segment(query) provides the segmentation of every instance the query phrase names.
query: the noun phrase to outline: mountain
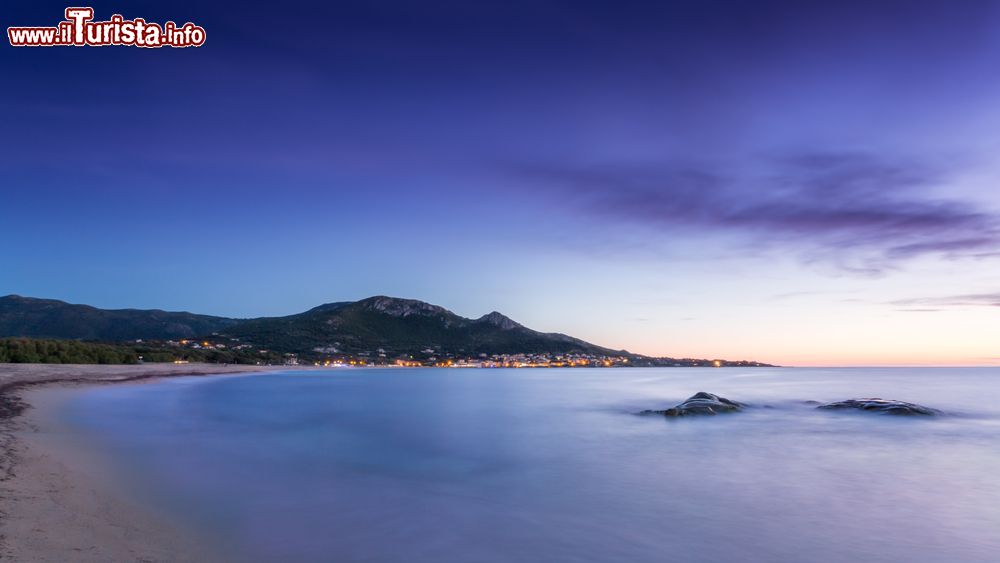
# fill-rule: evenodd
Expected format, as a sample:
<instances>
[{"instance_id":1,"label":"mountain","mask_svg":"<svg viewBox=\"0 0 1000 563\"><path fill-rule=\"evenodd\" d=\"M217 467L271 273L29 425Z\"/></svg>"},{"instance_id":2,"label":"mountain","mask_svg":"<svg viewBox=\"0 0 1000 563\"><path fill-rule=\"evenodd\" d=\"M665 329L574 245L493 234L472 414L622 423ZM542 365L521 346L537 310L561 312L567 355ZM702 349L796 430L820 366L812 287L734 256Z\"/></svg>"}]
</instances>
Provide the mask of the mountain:
<instances>
[{"instance_id":1,"label":"mountain","mask_svg":"<svg viewBox=\"0 0 1000 563\"><path fill-rule=\"evenodd\" d=\"M439 306L415 300L378 296L355 302L341 302L325 304L299 314L245 320L157 310L107 310L57 301L9 295L0 299L0 337L24 337L110 341L161 340L216 336L213 340L229 338L267 350L306 355L375 353L381 348L388 357L421 353L425 349L440 354L468 355L514 353L583 353L619 355L628 353L607 349L563 334L536 332L495 311L476 319L465 318Z\"/></svg>"},{"instance_id":2,"label":"mountain","mask_svg":"<svg viewBox=\"0 0 1000 563\"><path fill-rule=\"evenodd\" d=\"M122 341L138 339L170 339L189 338L213 333L240 321L234 319L201 315L184 312L168 312L160 310L140 310L132 309L106 310L84 305L70 304L62 301L9 295L0 298L0 337L22 337L114 341Z\"/></svg>"},{"instance_id":3,"label":"mountain","mask_svg":"<svg viewBox=\"0 0 1000 563\"><path fill-rule=\"evenodd\" d=\"M9 295L0 298L0 337L99 341L125 343L141 339L145 344L127 344L127 352L158 361L193 358L200 361L249 363L285 361L291 353L306 361L353 356L388 359L410 356L422 360L440 356L463 358L499 354L577 354L620 357L629 366L768 366L760 362L698 359L653 358L605 348L559 333L542 333L525 327L496 311L475 319L462 317L444 308L417 300L377 296L354 302L333 302L290 316L240 319L157 310L118 309L108 310L54 300ZM52 352L46 343L45 354Z\"/></svg>"},{"instance_id":4,"label":"mountain","mask_svg":"<svg viewBox=\"0 0 1000 563\"><path fill-rule=\"evenodd\" d=\"M416 300L377 296L355 302L330 303L292 316L249 320L224 328L219 334L283 351L301 353L356 354L362 352L375 352L380 348L390 357L420 353L425 350L464 355L515 353L552 353L561 354L574 352L615 355L628 353L608 349L559 333L542 333L526 328L496 311L474 320L463 317L441 307Z\"/></svg>"}]
</instances>

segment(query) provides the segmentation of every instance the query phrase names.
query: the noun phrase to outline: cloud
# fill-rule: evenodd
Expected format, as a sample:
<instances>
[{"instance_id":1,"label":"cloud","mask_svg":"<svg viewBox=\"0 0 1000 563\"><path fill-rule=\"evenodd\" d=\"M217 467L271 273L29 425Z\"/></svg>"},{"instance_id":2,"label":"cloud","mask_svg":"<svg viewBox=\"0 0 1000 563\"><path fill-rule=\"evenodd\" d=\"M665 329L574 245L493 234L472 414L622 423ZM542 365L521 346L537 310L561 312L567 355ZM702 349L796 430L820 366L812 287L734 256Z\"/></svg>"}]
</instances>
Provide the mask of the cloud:
<instances>
[{"instance_id":1,"label":"cloud","mask_svg":"<svg viewBox=\"0 0 1000 563\"><path fill-rule=\"evenodd\" d=\"M776 294L769 297L770 301L782 301L801 298L813 298L819 296L827 296L851 294L857 293L857 290L841 290L837 291L823 290L809 290L805 291L793 291ZM841 299L841 301L846 302L857 301L854 299Z\"/></svg>"},{"instance_id":2,"label":"cloud","mask_svg":"<svg viewBox=\"0 0 1000 563\"><path fill-rule=\"evenodd\" d=\"M1000 216L962 201L926 195L930 188L948 184L949 169L912 162L892 162L861 153L814 153L791 155L754 164L755 172L741 172L723 167L695 167L664 164L589 166L534 166L517 169L519 177L566 202L574 204L590 214L622 223L650 227L665 234L684 233L731 234L767 247L798 250L805 261L832 261L845 270L875 274L901 261L922 256L955 257L989 257L1000 251Z\"/></svg>"},{"instance_id":3,"label":"cloud","mask_svg":"<svg viewBox=\"0 0 1000 563\"><path fill-rule=\"evenodd\" d=\"M987 293L944 296L917 298L893 301L891 304L899 306L906 306L951 307L1000 307L1000 292L994 293Z\"/></svg>"}]
</instances>

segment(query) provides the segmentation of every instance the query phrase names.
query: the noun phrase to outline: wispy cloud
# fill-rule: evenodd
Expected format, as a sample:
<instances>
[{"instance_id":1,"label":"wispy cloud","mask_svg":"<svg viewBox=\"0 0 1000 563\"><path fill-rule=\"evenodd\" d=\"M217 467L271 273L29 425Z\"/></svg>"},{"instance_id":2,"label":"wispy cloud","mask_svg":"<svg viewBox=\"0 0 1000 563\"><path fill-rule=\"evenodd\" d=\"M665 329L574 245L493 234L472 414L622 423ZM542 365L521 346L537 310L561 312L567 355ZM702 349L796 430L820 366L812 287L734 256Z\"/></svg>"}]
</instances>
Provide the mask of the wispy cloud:
<instances>
[{"instance_id":1,"label":"wispy cloud","mask_svg":"<svg viewBox=\"0 0 1000 563\"><path fill-rule=\"evenodd\" d=\"M801 290L799 291L794 291L781 293L770 296L768 300L775 301L782 301L803 298L814 298L820 296L831 296L857 293L857 290L832 291L830 290ZM853 299L841 299L840 301L844 302L853 301Z\"/></svg>"},{"instance_id":2,"label":"wispy cloud","mask_svg":"<svg viewBox=\"0 0 1000 563\"><path fill-rule=\"evenodd\" d=\"M891 304L899 306L908 306L949 307L1000 307L1000 292L992 293L971 294L917 298L893 301Z\"/></svg>"},{"instance_id":3,"label":"wispy cloud","mask_svg":"<svg viewBox=\"0 0 1000 563\"><path fill-rule=\"evenodd\" d=\"M946 185L950 170L912 162L891 162L863 154L798 154L770 160L760 165L764 172L741 174L732 170L672 165L534 166L518 170L520 176L593 214L621 222L652 227L665 233L690 232L732 233L769 247L799 250L804 259L830 261L858 273L877 273L901 261L922 256L988 258L1000 251L1000 216L963 201L926 195L931 187Z\"/></svg>"}]
</instances>

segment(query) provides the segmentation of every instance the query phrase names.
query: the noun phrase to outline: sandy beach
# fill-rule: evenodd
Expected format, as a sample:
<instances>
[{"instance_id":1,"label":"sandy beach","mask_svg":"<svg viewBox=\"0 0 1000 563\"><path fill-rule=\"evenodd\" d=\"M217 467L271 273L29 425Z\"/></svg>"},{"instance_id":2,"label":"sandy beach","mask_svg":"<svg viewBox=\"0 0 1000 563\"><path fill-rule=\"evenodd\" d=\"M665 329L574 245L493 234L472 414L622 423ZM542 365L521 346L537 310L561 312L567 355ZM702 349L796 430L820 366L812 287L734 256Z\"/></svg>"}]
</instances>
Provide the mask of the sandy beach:
<instances>
[{"instance_id":1,"label":"sandy beach","mask_svg":"<svg viewBox=\"0 0 1000 563\"><path fill-rule=\"evenodd\" d=\"M206 364L84 365L0 364L0 510L0 558L13 561L52 562L80 561L93 562L120 561L224 561L223 557L213 552L194 530L180 530L166 518L126 497L115 483L115 476L95 458L66 437L52 418L59 404L83 385L148 381L164 377L244 373L289 369L282 366L225 366Z\"/></svg>"}]
</instances>

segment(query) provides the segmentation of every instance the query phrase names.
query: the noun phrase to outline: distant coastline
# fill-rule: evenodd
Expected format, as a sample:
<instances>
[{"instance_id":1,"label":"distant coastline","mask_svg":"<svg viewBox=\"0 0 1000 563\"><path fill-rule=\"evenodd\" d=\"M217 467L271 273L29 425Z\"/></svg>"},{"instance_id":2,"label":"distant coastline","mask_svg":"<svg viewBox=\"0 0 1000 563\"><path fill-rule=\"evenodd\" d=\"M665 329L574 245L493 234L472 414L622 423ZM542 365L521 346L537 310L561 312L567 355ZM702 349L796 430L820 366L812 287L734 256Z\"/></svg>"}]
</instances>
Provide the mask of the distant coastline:
<instances>
[{"instance_id":1,"label":"distant coastline","mask_svg":"<svg viewBox=\"0 0 1000 563\"><path fill-rule=\"evenodd\" d=\"M388 358L384 352L329 356L312 359L301 358L295 353L258 358L247 354L233 355L222 338L214 336L203 339L159 342L110 343L20 337L14 338L0 338L0 364L93 365L176 365L244 366L248 368L281 366L348 367L522 368L610 368L633 367L779 367L761 362L739 360L650 357L626 353L614 355L585 353L516 353L465 355L425 350L419 355Z\"/></svg>"}]
</instances>

